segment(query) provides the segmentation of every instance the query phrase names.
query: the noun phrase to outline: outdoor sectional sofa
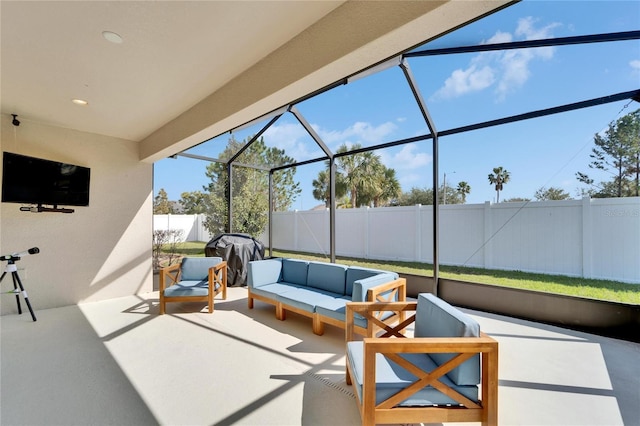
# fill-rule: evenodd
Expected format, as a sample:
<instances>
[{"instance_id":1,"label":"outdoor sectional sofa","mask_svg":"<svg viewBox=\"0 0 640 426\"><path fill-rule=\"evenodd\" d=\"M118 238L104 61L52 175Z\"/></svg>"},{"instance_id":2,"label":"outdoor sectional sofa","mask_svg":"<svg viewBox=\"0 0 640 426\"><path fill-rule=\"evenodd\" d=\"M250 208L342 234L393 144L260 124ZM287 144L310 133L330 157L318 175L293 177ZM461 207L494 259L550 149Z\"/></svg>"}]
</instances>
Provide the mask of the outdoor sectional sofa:
<instances>
[{"instance_id":1,"label":"outdoor sectional sofa","mask_svg":"<svg viewBox=\"0 0 640 426\"><path fill-rule=\"evenodd\" d=\"M313 332L318 335L324 334L324 323L344 328L347 302L402 301L406 300L406 280L399 277L397 273L367 268L337 264L284 258L274 258L249 262L248 268L248 308L253 309L254 299L274 305L276 309L276 319L286 320L286 310L312 318ZM363 318L358 318L354 327L357 334L371 335L376 324ZM387 325L404 319L404 313L385 312L378 319Z\"/></svg>"}]
</instances>

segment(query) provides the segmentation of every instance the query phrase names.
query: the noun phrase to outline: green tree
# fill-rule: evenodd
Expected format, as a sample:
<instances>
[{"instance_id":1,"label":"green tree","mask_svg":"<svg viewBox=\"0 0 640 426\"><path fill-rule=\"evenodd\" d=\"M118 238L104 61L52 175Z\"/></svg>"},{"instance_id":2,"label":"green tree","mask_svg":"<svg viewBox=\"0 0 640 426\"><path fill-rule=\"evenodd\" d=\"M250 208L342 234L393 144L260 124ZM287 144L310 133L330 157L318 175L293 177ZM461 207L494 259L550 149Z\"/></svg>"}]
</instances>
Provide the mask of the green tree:
<instances>
[{"instance_id":1,"label":"green tree","mask_svg":"<svg viewBox=\"0 0 640 426\"><path fill-rule=\"evenodd\" d=\"M596 183L587 173L576 172L576 178L581 182L588 185L589 189L583 192L595 198L640 196L640 109L622 117L616 121L610 123L608 128L603 135L598 134L594 135L594 145L590 156L592 160L589 164L589 168L606 172L612 176L612 180Z\"/></svg>"},{"instance_id":2,"label":"green tree","mask_svg":"<svg viewBox=\"0 0 640 426\"><path fill-rule=\"evenodd\" d=\"M560 188L552 187L547 188L541 187L536 191L534 196L537 201L560 200L564 200L571 199L570 195L567 192Z\"/></svg>"},{"instance_id":3,"label":"green tree","mask_svg":"<svg viewBox=\"0 0 640 426\"><path fill-rule=\"evenodd\" d=\"M312 181L312 188L313 186L312 194L315 199L321 201L325 202L325 207L330 208L330 178L328 170L323 170L319 172L319 173L317 178Z\"/></svg>"},{"instance_id":4,"label":"green tree","mask_svg":"<svg viewBox=\"0 0 640 426\"><path fill-rule=\"evenodd\" d=\"M352 209L360 205L358 198L360 193L367 194L374 192L377 183L376 174L382 171L379 157L372 152L363 152L339 157L336 161L337 168L337 172L341 174L347 189L350 199ZM337 149L336 153L339 154L359 149L363 146L359 144L355 144L350 150L345 143Z\"/></svg>"},{"instance_id":5,"label":"green tree","mask_svg":"<svg viewBox=\"0 0 640 426\"><path fill-rule=\"evenodd\" d=\"M327 169L320 171L317 178L312 181L313 188L312 193L313 197L317 200L324 202L326 208L330 208L330 177L328 168L329 164L327 161ZM335 182L336 199L340 199L344 197L346 193L346 186L341 174L336 172L336 184Z\"/></svg>"},{"instance_id":6,"label":"green tree","mask_svg":"<svg viewBox=\"0 0 640 426\"><path fill-rule=\"evenodd\" d=\"M401 206L408 206L420 204L421 205L433 205L434 196L433 195L433 188L424 188L424 189L412 187L409 192L402 193L398 200L397 204ZM447 204L462 204L462 198L457 190L447 185ZM444 204L444 196L439 196L439 204ZM440 195L444 194L444 184L439 189Z\"/></svg>"},{"instance_id":7,"label":"green tree","mask_svg":"<svg viewBox=\"0 0 640 426\"><path fill-rule=\"evenodd\" d=\"M457 192L460 196L463 204L466 203L466 195L470 194L471 189L470 185L465 181L460 181L462 182L459 182L457 187L456 190Z\"/></svg>"},{"instance_id":8,"label":"green tree","mask_svg":"<svg viewBox=\"0 0 640 426\"><path fill-rule=\"evenodd\" d=\"M267 147L263 137L252 143L235 161L239 164L232 167L233 231L257 236L265 229L268 221L269 173L263 170L293 163L293 159L285 155L284 150ZM215 162L207 166L206 176L212 181L204 188L207 196L205 202L207 209L204 225L213 234L223 233L228 229L227 208L228 195L227 191L228 173L226 164ZM294 181L295 167L273 172L273 202L272 206L274 210L286 210L291 206L301 191L299 184ZM246 144L248 140L241 142L231 137L226 148L219 156L222 161L228 160ZM254 166L258 168L246 167L241 165Z\"/></svg>"},{"instance_id":9,"label":"green tree","mask_svg":"<svg viewBox=\"0 0 640 426\"><path fill-rule=\"evenodd\" d=\"M207 194L200 191L194 191L192 192L184 192L181 194L181 198L179 202L183 208L184 214L199 214L207 212Z\"/></svg>"},{"instance_id":10,"label":"green tree","mask_svg":"<svg viewBox=\"0 0 640 426\"><path fill-rule=\"evenodd\" d=\"M173 204L168 200L168 196L163 187L158 192L158 193L154 199L153 208L153 214L170 214L174 213Z\"/></svg>"},{"instance_id":11,"label":"green tree","mask_svg":"<svg viewBox=\"0 0 640 426\"><path fill-rule=\"evenodd\" d=\"M422 205L433 205L433 190L429 188L425 188L423 189L415 187L412 187L409 192L405 192L400 196L398 201L398 205L403 206L410 206L419 204Z\"/></svg>"},{"instance_id":12,"label":"green tree","mask_svg":"<svg viewBox=\"0 0 640 426\"><path fill-rule=\"evenodd\" d=\"M360 189L360 197L359 199L360 205L370 205L374 207L379 207L391 205L392 200L396 200L402 192L400 184L396 176L395 170L387 167L378 162L377 166L371 170L373 176L368 187Z\"/></svg>"},{"instance_id":13,"label":"green tree","mask_svg":"<svg viewBox=\"0 0 640 426\"><path fill-rule=\"evenodd\" d=\"M491 185L495 185L495 189L497 194L496 202L499 203L499 199L500 193L503 189L503 185L509 182L510 178L510 172L509 172L501 166L499 167L493 168L493 173L488 174L488 179Z\"/></svg>"}]
</instances>

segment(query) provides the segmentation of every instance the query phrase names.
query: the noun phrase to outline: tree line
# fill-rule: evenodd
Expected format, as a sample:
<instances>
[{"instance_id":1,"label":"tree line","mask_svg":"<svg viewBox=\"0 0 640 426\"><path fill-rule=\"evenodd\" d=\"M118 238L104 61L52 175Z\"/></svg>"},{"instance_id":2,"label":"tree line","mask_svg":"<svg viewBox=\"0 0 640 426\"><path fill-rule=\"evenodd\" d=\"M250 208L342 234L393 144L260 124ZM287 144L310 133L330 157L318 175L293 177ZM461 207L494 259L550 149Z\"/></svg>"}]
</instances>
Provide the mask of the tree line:
<instances>
[{"instance_id":1,"label":"tree line","mask_svg":"<svg viewBox=\"0 0 640 426\"><path fill-rule=\"evenodd\" d=\"M342 208L424 205L433 205L433 188L413 188L403 193L394 169L385 166L378 155L371 151L358 152L363 147L358 144L349 147L345 143L337 149L335 181L336 208ZM608 180L597 182L586 173L577 171L576 179L588 186L581 189L580 195L596 198L639 196L640 186L640 109L611 123L603 135L596 133L588 167L593 170L604 171L612 177ZM257 235L265 229L268 219L268 207L269 169L296 163L282 149L267 147L263 137L255 141L236 158L232 171L233 231ZM227 191L228 171L225 163L211 162L205 172L210 181L201 191L183 192L179 201L169 201L165 189L160 189L154 200L154 214L182 213L206 215L205 226L212 235L225 232L228 227L227 205L229 195ZM272 211L284 211L289 210L301 192L300 184L295 179L296 166L274 171L272 178L273 186ZM441 205L466 203L466 196L472 191L469 183L463 181L452 187L444 183L439 187ZM330 206L329 162L312 183L312 196L326 207ZM511 173L501 165L488 174L488 182L496 190L496 201L500 203L500 194L511 180ZM570 195L559 187L541 187L533 195L538 201L571 199ZM229 160L249 142L231 138L219 158L223 161ZM510 198L503 201L530 201L526 198ZM351 151L355 154L341 155Z\"/></svg>"}]
</instances>

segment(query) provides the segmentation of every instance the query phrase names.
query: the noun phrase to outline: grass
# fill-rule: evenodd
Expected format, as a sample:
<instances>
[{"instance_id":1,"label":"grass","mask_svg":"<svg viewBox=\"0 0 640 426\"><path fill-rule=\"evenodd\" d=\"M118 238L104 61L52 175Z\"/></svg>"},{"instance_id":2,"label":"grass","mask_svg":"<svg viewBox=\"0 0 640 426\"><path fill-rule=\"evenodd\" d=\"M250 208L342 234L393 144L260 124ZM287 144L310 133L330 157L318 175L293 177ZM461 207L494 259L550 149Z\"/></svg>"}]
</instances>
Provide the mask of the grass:
<instances>
[{"instance_id":1,"label":"grass","mask_svg":"<svg viewBox=\"0 0 640 426\"><path fill-rule=\"evenodd\" d=\"M440 266L440 277L483 284L489 284L544 292L631 304L640 305L640 284L631 284L613 281L554 275L531 273L516 271L493 270L469 267L449 266ZM433 267L428 263L387 261L341 257L336 257L336 262L348 265L356 265L381 269L386 269L405 274L424 276L433 276ZM188 256L204 256L204 247L206 243L198 242L187 242L179 245L178 250L180 254ZM293 257L301 259L328 262L328 257L315 254L274 250L272 256L277 257Z\"/></svg>"}]
</instances>

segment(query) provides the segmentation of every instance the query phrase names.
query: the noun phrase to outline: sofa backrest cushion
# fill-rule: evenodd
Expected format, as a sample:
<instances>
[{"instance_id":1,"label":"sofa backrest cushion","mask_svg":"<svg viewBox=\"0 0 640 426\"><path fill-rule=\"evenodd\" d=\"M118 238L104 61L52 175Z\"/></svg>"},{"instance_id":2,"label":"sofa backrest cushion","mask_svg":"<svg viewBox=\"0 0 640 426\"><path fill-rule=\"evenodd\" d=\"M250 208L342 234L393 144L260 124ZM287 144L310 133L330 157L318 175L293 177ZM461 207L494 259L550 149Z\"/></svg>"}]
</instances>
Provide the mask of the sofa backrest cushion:
<instances>
[{"instance_id":1,"label":"sofa backrest cushion","mask_svg":"<svg viewBox=\"0 0 640 426\"><path fill-rule=\"evenodd\" d=\"M357 280L353 282L353 292L350 299L354 302L367 302L368 290L372 288L392 281L398 278L395 273L380 273L370 277ZM397 293L392 300L397 301ZM387 292L381 294L387 294Z\"/></svg>"},{"instance_id":2,"label":"sofa backrest cushion","mask_svg":"<svg viewBox=\"0 0 640 426\"><path fill-rule=\"evenodd\" d=\"M450 304L430 293L422 293L418 295L414 336L419 337L480 337L480 326L475 320ZM474 385L480 383L480 359L478 355L465 362L448 373L448 378L458 385ZM451 359L456 354L428 354L439 366Z\"/></svg>"},{"instance_id":3,"label":"sofa backrest cushion","mask_svg":"<svg viewBox=\"0 0 640 426\"><path fill-rule=\"evenodd\" d=\"M345 277L348 266L330 263L316 262L309 262L308 271L307 284L308 286L327 291L341 295L345 295Z\"/></svg>"},{"instance_id":4,"label":"sofa backrest cushion","mask_svg":"<svg viewBox=\"0 0 640 426\"><path fill-rule=\"evenodd\" d=\"M350 266L346 272L346 284L345 295L352 296L353 292L353 285L354 281L360 280L384 273L390 273L387 271L379 270L368 268L354 266ZM396 279L397 277L393 278Z\"/></svg>"},{"instance_id":5,"label":"sofa backrest cushion","mask_svg":"<svg viewBox=\"0 0 640 426\"><path fill-rule=\"evenodd\" d=\"M282 281L294 284L302 285L307 286L308 261L297 259L288 259L284 258L282 262Z\"/></svg>"},{"instance_id":6,"label":"sofa backrest cushion","mask_svg":"<svg viewBox=\"0 0 640 426\"><path fill-rule=\"evenodd\" d=\"M255 288L268 284L272 284L281 281L282 275L282 266L283 258L273 258L271 259L267 259L250 261L248 265L247 278L247 283L248 287Z\"/></svg>"},{"instance_id":7,"label":"sofa backrest cushion","mask_svg":"<svg viewBox=\"0 0 640 426\"><path fill-rule=\"evenodd\" d=\"M193 281L208 280L208 270L222 261L222 257L184 257L181 262L180 280L189 281Z\"/></svg>"}]
</instances>

